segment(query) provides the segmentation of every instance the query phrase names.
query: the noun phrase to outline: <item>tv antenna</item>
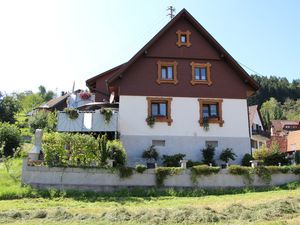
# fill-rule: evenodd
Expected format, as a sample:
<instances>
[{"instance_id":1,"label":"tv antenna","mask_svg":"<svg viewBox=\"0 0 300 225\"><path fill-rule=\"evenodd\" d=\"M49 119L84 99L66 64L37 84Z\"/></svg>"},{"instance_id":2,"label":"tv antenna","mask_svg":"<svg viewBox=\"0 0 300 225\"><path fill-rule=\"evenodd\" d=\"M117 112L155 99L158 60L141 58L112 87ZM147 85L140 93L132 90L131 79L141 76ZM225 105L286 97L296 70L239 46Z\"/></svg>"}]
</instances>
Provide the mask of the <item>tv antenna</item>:
<instances>
[{"instance_id":1,"label":"tv antenna","mask_svg":"<svg viewBox=\"0 0 300 225\"><path fill-rule=\"evenodd\" d=\"M173 6L169 6L167 9L168 12L170 12L166 15L171 17L169 18L172 19L175 17L175 8Z\"/></svg>"}]
</instances>

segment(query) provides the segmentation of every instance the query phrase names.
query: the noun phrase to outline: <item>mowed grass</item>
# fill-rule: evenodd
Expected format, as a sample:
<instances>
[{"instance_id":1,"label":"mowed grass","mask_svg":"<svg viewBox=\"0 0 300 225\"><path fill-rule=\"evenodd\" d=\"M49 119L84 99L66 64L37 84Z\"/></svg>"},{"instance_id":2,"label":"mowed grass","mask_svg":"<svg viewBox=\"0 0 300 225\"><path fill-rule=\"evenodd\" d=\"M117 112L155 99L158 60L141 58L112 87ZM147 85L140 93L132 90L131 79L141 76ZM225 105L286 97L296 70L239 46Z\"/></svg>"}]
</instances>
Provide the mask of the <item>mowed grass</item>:
<instances>
[{"instance_id":1,"label":"mowed grass","mask_svg":"<svg viewBox=\"0 0 300 225\"><path fill-rule=\"evenodd\" d=\"M177 197L179 194L175 191L163 192L164 194L153 197L153 195L139 197L135 197L126 191L123 197L121 192L117 194L101 195L91 193L69 192L58 192L54 190L44 191L40 192L29 187L21 187L20 182L21 159L13 160L10 175L6 171L4 165L0 162L0 199L8 199L6 200L0 200L0 223L3 224L300 224L300 193L299 182L292 185L293 189L276 188L271 191L264 191L256 192L252 191L239 194L211 194L198 197ZM136 192L134 196L139 196Z\"/></svg>"}]
</instances>

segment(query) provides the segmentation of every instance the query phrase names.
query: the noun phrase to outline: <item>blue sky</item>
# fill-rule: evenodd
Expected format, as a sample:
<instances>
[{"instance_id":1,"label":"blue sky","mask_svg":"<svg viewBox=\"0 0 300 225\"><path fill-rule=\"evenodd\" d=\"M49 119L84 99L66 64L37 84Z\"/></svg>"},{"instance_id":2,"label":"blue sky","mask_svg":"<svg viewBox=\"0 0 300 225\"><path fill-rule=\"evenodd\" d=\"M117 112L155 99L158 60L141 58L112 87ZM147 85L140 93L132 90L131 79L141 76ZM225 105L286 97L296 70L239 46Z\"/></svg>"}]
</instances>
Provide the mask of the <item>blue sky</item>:
<instances>
[{"instance_id":1,"label":"blue sky","mask_svg":"<svg viewBox=\"0 0 300 225\"><path fill-rule=\"evenodd\" d=\"M205 1L201 0L172 1L164 0L129 0L125 1L109 0L30 0L24 1L9 0L0 2L0 91L8 93L14 91L35 90L41 84L52 90L63 91L71 90L73 81L76 80L76 88L85 88L85 80L128 60L156 34L169 20L166 9L170 4L176 8L177 13L183 8L187 9L237 61L249 67L260 74L268 76L273 75L286 77L290 80L300 78L300 71L299 67L300 59L300 1L296 0L281 1L277 0L228 0L224 1L218 0ZM248 73L254 73L248 69Z\"/></svg>"}]
</instances>

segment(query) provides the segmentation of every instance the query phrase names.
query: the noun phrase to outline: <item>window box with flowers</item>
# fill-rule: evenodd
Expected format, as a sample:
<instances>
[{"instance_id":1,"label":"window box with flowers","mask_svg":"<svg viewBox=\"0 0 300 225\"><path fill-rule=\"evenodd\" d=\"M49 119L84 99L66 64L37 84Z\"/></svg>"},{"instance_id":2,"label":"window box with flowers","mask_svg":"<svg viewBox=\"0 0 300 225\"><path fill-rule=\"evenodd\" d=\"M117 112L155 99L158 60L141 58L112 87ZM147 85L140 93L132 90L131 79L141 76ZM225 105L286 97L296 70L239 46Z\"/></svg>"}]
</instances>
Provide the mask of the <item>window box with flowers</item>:
<instances>
[{"instance_id":1,"label":"window box with flowers","mask_svg":"<svg viewBox=\"0 0 300 225\"><path fill-rule=\"evenodd\" d=\"M79 95L82 100L89 100L91 97L91 93L87 92L81 92Z\"/></svg>"}]
</instances>

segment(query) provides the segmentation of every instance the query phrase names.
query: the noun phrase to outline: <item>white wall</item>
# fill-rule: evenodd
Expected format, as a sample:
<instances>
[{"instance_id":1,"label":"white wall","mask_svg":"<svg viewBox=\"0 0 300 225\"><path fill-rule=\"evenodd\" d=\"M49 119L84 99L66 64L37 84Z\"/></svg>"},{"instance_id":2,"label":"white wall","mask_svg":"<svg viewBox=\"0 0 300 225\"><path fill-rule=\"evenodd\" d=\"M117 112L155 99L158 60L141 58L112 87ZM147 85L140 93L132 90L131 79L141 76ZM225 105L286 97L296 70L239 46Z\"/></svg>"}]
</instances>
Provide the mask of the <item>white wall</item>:
<instances>
[{"instance_id":1,"label":"white wall","mask_svg":"<svg viewBox=\"0 0 300 225\"><path fill-rule=\"evenodd\" d=\"M145 120L147 116L147 100L145 96L127 96L121 95L120 99L119 118L118 125L121 135L134 135L151 136L155 135L166 136L185 136L204 137L202 136L211 137L249 137L247 103L245 99L223 99L222 108L222 114L224 122L223 127L220 127L219 124L210 124L209 131L204 131L202 127L200 127L198 122L199 118L199 105L198 98L193 98L173 97L171 104L171 116L173 121L170 127L167 123L155 123L154 127L150 129Z\"/></svg>"}]
</instances>

